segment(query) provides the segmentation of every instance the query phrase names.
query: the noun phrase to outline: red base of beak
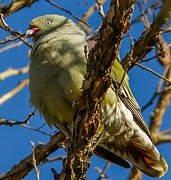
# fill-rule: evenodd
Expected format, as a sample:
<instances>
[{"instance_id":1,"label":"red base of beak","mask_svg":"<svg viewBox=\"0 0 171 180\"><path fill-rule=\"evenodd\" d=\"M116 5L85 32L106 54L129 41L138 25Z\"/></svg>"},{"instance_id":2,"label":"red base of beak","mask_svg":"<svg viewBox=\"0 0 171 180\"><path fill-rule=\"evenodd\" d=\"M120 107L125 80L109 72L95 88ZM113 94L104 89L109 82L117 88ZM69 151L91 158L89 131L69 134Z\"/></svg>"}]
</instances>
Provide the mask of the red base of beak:
<instances>
[{"instance_id":1,"label":"red base of beak","mask_svg":"<svg viewBox=\"0 0 171 180\"><path fill-rule=\"evenodd\" d=\"M29 37L35 34L38 30L38 28L34 27L35 28L28 29L26 33L26 37Z\"/></svg>"}]
</instances>

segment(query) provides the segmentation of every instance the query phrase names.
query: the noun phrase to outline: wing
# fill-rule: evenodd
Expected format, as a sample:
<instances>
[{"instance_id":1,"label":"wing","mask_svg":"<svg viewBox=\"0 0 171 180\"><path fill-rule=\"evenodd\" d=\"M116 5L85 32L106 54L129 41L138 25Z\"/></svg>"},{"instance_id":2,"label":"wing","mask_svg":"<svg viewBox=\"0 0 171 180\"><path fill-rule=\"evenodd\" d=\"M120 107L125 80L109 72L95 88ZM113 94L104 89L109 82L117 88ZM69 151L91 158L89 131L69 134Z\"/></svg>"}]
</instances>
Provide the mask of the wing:
<instances>
[{"instance_id":1,"label":"wing","mask_svg":"<svg viewBox=\"0 0 171 180\"><path fill-rule=\"evenodd\" d=\"M94 151L94 152L96 155L97 156L104 159L109 161L113 163L123 167L126 168L130 168L130 164L126 161L115 154L100 146L97 146Z\"/></svg>"},{"instance_id":2,"label":"wing","mask_svg":"<svg viewBox=\"0 0 171 180\"><path fill-rule=\"evenodd\" d=\"M120 86L118 93L117 90L124 74L124 71L121 64L117 61L115 59L114 67L113 65L112 72L112 89L119 94L118 95L118 96L125 105L131 112L133 115L134 119L139 126L149 137L152 140L150 132L146 123L143 117L142 118L141 110L132 93L129 87L128 78L128 76L126 75L123 82L122 83L121 88Z\"/></svg>"}]
</instances>

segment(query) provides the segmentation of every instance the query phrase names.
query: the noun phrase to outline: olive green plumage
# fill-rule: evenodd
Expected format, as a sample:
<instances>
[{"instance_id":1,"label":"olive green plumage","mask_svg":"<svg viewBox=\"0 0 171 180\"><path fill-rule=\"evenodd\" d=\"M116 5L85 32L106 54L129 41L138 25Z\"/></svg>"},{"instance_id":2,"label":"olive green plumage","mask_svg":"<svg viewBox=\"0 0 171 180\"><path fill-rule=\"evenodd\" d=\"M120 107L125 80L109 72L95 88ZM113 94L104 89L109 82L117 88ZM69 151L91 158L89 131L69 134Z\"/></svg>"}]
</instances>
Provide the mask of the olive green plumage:
<instances>
[{"instance_id":1,"label":"olive green plumage","mask_svg":"<svg viewBox=\"0 0 171 180\"><path fill-rule=\"evenodd\" d=\"M35 43L30 54L30 68L29 72L30 86L30 103L42 114L49 125L54 125L62 131L66 133L70 132L70 127L74 114L73 102L78 98L81 93L82 82L86 72L86 61L84 51L84 46L86 45L85 34L76 26L74 22L63 16L55 15L46 15L33 19L26 34L32 37ZM103 104L102 117L100 121L100 130L104 132L102 139L95 150L96 155L116 163L124 167L129 167L128 163L122 159L130 161L134 165L148 175L154 177L159 177L164 175L167 170L167 165L154 145L151 138L149 130L143 118L139 107L129 88L128 80L128 76L126 75L117 95L116 90L123 76L124 71L120 63L115 60L113 65L111 74L112 78L112 84L107 93Z\"/></svg>"}]
</instances>

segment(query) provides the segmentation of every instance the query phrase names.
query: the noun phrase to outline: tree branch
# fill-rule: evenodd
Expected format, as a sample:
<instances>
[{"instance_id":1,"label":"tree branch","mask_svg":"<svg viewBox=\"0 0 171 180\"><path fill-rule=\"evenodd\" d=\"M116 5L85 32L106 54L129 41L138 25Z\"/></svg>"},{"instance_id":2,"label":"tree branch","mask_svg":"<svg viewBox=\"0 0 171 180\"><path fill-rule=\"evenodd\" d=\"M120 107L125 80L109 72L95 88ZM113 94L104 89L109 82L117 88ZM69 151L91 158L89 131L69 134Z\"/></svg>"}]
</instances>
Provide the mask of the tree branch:
<instances>
[{"instance_id":1,"label":"tree branch","mask_svg":"<svg viewBox=\"0 0 171 180\"><path fill-rule=\"evenodd\" d=\"M90 28L91 28L91 26L81 19L76 16L68 10L67 10L60 6L56 4L49 0L46 0L48 3L60 9L69 14L73 17L80 22L84 23L86 25Z\"/></svg>"},{"instance_id":2,"label":"tree branch","mask_svg":"<svg viewBox=\"0 0 171 180\"><path fill-rule=\"evenodd\" d=\"M4 80L6 78L14 75L23 74L27 73L29 69L29 66L25 66L25 67L18 69L14 69L10 68L5 71L1 73L0 74L0 80Z\"/></svg>"},{"instance_id":3,"label":"tree branch","mask_svg":"<svg viewBox=\"0 0 171 180\"><path fill-rule=\"evenodd\" d=\"M4 18L18 11L23 8L28 7L30 7L35 1L39 1L37 0L14 0L16 1L12 1L12 3L6 6L2 7L1 11L1 15L2 13Z\"/></svg>"},{"instance_id":4,"label":"tree branch","mask_svg":"<svg viewBox=\"0 0 171 180\"><path fill-rule=\"evenodd\" d=\"M90 7L87 11L82 17L81 19L85 22L87 21L89 17L93 14L95 10L97 10L99 6L98 5L96 2L94 5ZM108 0L101 0L100 3L101 1L101 5L102 5ZM81 23L82 22L78 23L78 26L82 25L81 24Z\"/></svg>"},{"instance_id":5,"label":"tree branch","mask_svg":"<svg viewBox=\"0 0 171 180\"><path fill-rule=\"evenodd\" d=\"M46 144L44 145L40 145L36 146L34 151L36 163L38 166L38 164L42 164L47 157L53 152L62 147L64 147L64 142L66 137L65 136L63 133L60 132L51 137L50 141ZM19 180L25 177L34 167L32 163L33 157L31 153L29 156L22 160L16 165L13 166L9 172L0 175L0 180Z\"/></svg>"},{"instance_id":6,"label":"tree branch","mask_svg":"<svg viewBox=\"0 0 171 180\"><path fill-rule=\"evenodd\" d=\"M87 64L87 73L85 81L83 83L83 92L79 102L75 105L78 109L74 119L74 122L71 136L70 145L68 149L67 160L63 168L60 178L61 179L69 180L74 179L86 179L85 174L89 167L89 160L93 153L93 149L95 148L94 141L94 137L98 128L101 109L101 104L107 91L111 84L111 80L110 75L112 65L118 54L123 35L125 33L129 30L130 22L130 18L132 14L133 10L134 0L125 1L121 0L112 0L111 2L110 9L107 13L105 19L104 17L103 23L98 35L99 38L95 46L89 54L89 58Z\"/></svg>"},{"instance_id":7,"label":"tree branch","mask_svg":"<svg viewBox=\"0 0 171 180\"><path fill-rule=\"evenodd\" d=\"M135 63L142 59L152 50L152 46L154 46L158 40L158 36L160 33L162 27L167 21L170 15L171 11L171 5L170 0L165 0L164 2L163 0L163 4L161 7L160 11L156 17L148 30L144 31L139 39L135 44L133 50L133 56L131 63L131 67L129 67L129 69L135 65ZM129 58L128 53L124 59L123 59L122 63L124 68L126 68L129 61Z\"/></svg>"},{"instance_id":8,"label":"tree branch","mask_svg":"<svg viewBox=\"0 0 171 180\"><path fill-rule=\"evenodd\" d=\"M0 53L4 52L5 51L11 49L9 48L18 47L20 46L24 43L20 41L19 42L10 44L11 45L7 45L6 47L0 49Z\"/></svg>"},{"instance_id":9,"label":"tree branch","mask_svg":"<svg viewBox=\"0 0 171 180\"><path fill-rule=\"evenodd\" d=\"M161 126L163 116L170 102L171 92L171 91L162 91L164 92L161 94L156 107L154 112L152 113L151 118L150 129L153 136L154 138L155 136L159 131L160 127L160 124ZM166 65L167 71L166 76L171 82L171 62L167 67ZM163 88L163 90L166 88L170 87L171 85L171 84L166 82Z\"/></svg>"},{"instance_id":10,"label":"tree branch","mask_svg":"<svg viewBox=\"0 0 171 180\"><path fill-rule=\"evenodd\" d=\"M132 63L131 67L127 67L130 68L133 67L136 63L137 61L142 59L152 50L152 46L154 46L158 40L158 37L160 33L162 27L167 21L170 15L171 11L171 7L170 0L165 0L162 5L160 11L148 30L144 31L139 39L135 44L133 50L133 56L131 63ZM162 118L166 109L168 105L171 92L163 92L161 95L154 113L152 114L151 121L150 129L151 129L152 136L156 139L157 134L161 124ZM128 180L140 180L142 176L142 173L134 167L133 167L130 173ZM122 63L125 69L127 66L128 61L129 62L130 62L129 58L129 54L123 59ZM170 82L171 80L169 76L166 76L166 77ZM166 86L170 83L165 83Z\"/></svg>"},{"instance_id":11,"label":"tree branch","mask_svg":"<svg viewBox=\"0 0 171 180\"><path fill-rule=\"evenodd\" d=\"M1 105L16 94L17 93L23 89L27 84L28 86L29 80L27 79L22 81L18 84L20 85L18 85L13 89L2 96L0 98L0 105Z\"/></svg>"}]
</instances>

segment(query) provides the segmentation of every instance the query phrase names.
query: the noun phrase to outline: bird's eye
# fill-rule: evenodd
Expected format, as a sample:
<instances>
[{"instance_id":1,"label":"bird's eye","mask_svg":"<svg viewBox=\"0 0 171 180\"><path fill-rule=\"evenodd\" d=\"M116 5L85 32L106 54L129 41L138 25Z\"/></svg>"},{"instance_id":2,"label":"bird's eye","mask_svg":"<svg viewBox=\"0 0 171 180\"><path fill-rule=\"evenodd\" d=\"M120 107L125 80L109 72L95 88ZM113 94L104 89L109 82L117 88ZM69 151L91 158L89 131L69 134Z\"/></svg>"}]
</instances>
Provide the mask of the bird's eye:
<instances>
[{"instance_id":1,"label":"bird's eye","mask_svg":"<svg viewBox=\"0 0 171 180\"><path fill-rule=\"evenodd\" d=\"M50 21L46 21L45 24L51 24L51 22Z\"/></svg>"}]
</instances>

